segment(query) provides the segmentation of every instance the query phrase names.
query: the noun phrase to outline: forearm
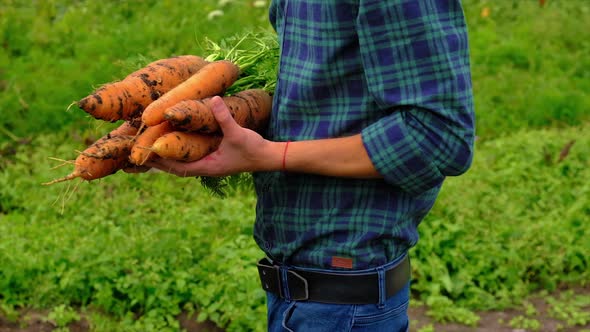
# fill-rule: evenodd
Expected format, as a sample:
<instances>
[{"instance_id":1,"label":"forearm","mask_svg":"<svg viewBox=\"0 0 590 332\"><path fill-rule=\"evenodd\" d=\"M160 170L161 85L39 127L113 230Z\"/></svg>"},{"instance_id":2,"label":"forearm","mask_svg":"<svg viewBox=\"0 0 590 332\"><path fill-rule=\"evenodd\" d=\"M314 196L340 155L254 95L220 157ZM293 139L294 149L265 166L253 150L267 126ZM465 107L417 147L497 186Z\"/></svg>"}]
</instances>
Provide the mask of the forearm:
<instances>
[{"instance_id":1,"label":"forearm","mask_svg":"<svg viewBox=\"0 0 590 332\"><path fill-rule=\"evenodd\" d=\"M254 131L238 126L220 97L213 97L212 102L212 109L224 135L220 145L216 151L197 161L188 163L160 158L155 161L146 163L147 166L157 168L179 176L224 176L244 172L269 171L284 171L306 173L326 176L360 178L378 178L382 177L373 165L365 148L361 134L340 138L322 139L288 142L278 142L266 140L259 134Z\"/></svg>"},{"instance_id":2,"label":"forearm","mask_svg":"<svg viewBox=\"0 0 590 332\"><path fill-rule=\"evenodd\" d=\"M299 141L289 142L288 147L286 142L273 142L268 145L266 152L268 156L266 160L269 161L260 166L264 170L283 170L283 166L285 171L306 173L329 176L359 178L380 178L381 176L374 167L363 144L361 134L339 138Z\"/></svg>"}]
</instances>

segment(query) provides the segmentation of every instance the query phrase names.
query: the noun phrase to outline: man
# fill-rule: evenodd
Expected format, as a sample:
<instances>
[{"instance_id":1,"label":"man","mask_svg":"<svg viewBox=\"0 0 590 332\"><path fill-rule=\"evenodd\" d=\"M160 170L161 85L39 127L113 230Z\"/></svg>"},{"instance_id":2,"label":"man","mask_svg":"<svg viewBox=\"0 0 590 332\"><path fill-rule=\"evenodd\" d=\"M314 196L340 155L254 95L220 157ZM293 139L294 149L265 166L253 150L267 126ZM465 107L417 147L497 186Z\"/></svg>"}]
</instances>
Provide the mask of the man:
<instances>
[{"instance_id":1,"label":"man","mask_svg":"<svg viewBox=\"0 0 590 332\"><path fill-rule=\"evenodd\" d=\"M268 295L268 331L404 331L408 330L409 272L408 251L418 240L417 226L432 207L445 177L463 174L471 164L474 134L474 118L466 24L459 0L274 0L270 8L270 20L278 35L281 51L278 80L268 131L264 137L237 125L220 98L215 97L213 110L225 136L218 150L202 160L188 164L162 160L149 165L182 176L219 176L253 171L258 198L254 238L268 257L258 263L262 284Z\"/></svg>"}]
</instances>

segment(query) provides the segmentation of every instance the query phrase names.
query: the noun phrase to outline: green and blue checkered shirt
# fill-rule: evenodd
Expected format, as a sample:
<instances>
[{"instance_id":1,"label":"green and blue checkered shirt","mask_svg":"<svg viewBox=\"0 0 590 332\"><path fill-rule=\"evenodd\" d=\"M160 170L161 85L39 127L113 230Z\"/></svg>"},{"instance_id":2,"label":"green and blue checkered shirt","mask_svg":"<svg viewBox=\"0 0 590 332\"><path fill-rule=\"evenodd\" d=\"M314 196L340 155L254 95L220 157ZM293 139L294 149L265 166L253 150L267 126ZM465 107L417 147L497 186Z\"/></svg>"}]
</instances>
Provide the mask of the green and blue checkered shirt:
<instances>
[{"instance_id":1,"label":"green and blue checkered shirt","mask_svg":"<svg viewBox=\"0 0 590 332\"><path fill-rule=\"evenodd\" d=\"M445 177L463 174L471 164L474 139L474 111L466 24L460 0L273 0L270 9L270 20L278 35L281 51L278 80L267 138L276 141L293 141L340 137L360 133L371 160L384 179L378 180L339 178L289 172L267 172L254 174L258 198L254 238L270 258L290 265L333 269L335 260L351 262L352 269L362 269L382 265L406 253L418 240L417 227L432 207Z\"/></svg>"}]
</instances>

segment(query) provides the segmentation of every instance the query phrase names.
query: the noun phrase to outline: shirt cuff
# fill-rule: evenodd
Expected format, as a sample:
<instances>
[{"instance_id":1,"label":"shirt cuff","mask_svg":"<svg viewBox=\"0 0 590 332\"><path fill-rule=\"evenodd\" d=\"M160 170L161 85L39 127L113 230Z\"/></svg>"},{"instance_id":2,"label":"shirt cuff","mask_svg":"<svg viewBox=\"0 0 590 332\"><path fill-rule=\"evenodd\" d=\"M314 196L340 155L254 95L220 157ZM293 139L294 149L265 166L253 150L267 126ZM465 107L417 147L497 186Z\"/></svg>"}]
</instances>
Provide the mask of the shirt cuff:
<instances>
[{"instance_id":1,"label":"shirt cuff","mask_svg":"<svg viewBox=\"0 0 590 332\"><path fill-rule=\"evenodd\" d=\"M405 112L395 112L363 129L361 134L364 145L375 168L384 178L386 182L412 194L418 194L441 184L445 177L436 166L432 157L427 156L419 145L410 134L405 119Z\"/></svg>"}]
</instances>

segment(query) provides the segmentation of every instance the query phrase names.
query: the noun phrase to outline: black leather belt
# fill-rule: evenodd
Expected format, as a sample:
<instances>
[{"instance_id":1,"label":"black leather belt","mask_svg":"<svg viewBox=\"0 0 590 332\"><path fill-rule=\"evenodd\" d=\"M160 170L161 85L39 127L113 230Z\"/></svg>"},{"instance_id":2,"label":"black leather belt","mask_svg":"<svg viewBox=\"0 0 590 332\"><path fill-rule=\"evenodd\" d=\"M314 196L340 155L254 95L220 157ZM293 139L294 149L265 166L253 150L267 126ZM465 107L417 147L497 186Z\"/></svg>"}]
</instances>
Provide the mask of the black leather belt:
<instances>
[{"instance_id":1,"label":"black leather belt","mask_svg":"<svg viewBox=\"0 0 590 332\"><path fill-rule=\"evenodd\" d=\"M290 299L301 301L305 300L325 303L346 304L379 304L379 277L377 272L357 273L338 273L320 272L299 270L295 268L289 268L286 272L286 277ZM410 278L410 263L407 254L398 264L384 271L385 293L386 298L393 296L406 285ZM271 263L268 259L264 258L257 263L258 269L263 289L276 294L283 298L287 298L283 292L283 286L280 267Z\"/></svg>"}]
</instances>

